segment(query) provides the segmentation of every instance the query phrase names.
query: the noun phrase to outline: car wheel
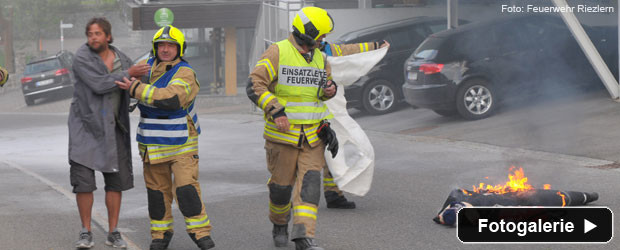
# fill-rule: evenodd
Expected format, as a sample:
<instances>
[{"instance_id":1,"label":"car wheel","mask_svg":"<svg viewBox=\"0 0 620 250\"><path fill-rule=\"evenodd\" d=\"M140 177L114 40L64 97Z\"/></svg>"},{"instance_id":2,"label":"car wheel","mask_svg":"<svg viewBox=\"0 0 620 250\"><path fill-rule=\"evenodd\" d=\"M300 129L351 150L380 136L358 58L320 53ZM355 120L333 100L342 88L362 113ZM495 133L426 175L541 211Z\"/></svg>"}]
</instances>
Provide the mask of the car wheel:
<instances>
[{"instance_id":1,"label":"car wheel","mask_svg":"<svg viewBox=\"0 0 620 250\"><path fill-rule=\"evenodd\" d=\"M432 110L436 113L442 116L448 117L452 117L458 115L458 114L457 110Z\"/></svg>"},{"instance_id":2,"label":"car wheel","mask_svg":"<svg viewBox=\"0 0 620 250\"><path fill-rule=\"evenodd\" d=\"M363 105L365 110L370 114L374 115L378 115L388 113L393 111L396 107L396 93L394 88L392 84L385 80L380 79L373 81L367 85L364 89L362 99Z\"/></svg>"},{"instance_id":3,"label":"car wheel","mask_svg":"<svg viewBox=\"0 0 620 250\"><path fill-rule=\"evenodd\" d=\"M34 103L35 99L30 97L26 97L25 95L24 99L27 106L31 106L35 104Z\"/></svg>"},{"instance_id":4,"label":"car wheel","mask_svg":"<svg viewBox=\"0 0 620 250\"><path fill-rule=\"evenodd\" d=\"M456 108L459 114L466 119L471 120L476 120L485 118L491 116L495 110L497 105L496 100L496 94L491 84L485 80L481 79L474 79L463 83L457 92Z\"/></svg>"}]
</instances>

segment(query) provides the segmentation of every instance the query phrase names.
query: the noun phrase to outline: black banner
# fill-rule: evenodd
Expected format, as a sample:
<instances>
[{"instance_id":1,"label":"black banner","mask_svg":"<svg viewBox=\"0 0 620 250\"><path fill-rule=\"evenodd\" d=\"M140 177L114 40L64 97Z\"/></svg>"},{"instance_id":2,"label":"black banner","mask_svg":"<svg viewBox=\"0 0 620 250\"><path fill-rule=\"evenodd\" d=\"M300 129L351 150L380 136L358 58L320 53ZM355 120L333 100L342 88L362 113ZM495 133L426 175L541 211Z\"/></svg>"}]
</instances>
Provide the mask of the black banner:
<instances>
[{"instance_id":1,"label":"black banner","mask_svg":"<svg viewBox=\"0 0 620 250\"><path fill-rule=\"evenodd\" d=\"M613 234L613 213L609 208L601 207L471 207L460 209L457 218L457 237L464 243L606 243L612 240Z\"/></svg>"}]
</instances>

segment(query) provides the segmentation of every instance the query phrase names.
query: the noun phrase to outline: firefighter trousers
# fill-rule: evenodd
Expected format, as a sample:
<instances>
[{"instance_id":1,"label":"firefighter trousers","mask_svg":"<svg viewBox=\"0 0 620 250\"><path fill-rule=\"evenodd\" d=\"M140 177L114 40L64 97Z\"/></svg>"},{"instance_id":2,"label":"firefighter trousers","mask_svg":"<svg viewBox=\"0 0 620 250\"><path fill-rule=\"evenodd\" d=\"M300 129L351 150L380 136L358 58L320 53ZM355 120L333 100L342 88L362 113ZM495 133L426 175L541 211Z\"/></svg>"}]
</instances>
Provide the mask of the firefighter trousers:
<instances>
[{"instance_id":1,"label":"firefighter trousers","mask_svg":"<svg viewBox=\"0 0 620 250\"><path fill-rule=\"evenodd\" d=\"M333 177L331 174L327 165L325 165L323 171L323 189L325 194L326 200L328 196L328 192L333 192L337 194L337 196L341 196L340 197L344 196L343 192L340 190L334 181Z\"/></svg>"},{"instance_id":2,"label":"firefighter trousers","mask_svg":"<svg viewBox=\"0 0 620 250\"><path fill-rule=\"evenodd\" d=\"M269 217L272 223L280 225L288 224L291 216L291 208L293 216L293 227L291 235L291 239L304 238L314 238L315 235L318 205L320 199L321 179L321 170L326 164L324 157L325 145L322 141L316 147L311 147L304 138L300 148L289 145L270 142L266 141L265 146L268 170L272 174L268 183L269 193Z\"/></svg>"},{"instance_id":3,"label":"firefighter trousers","mask_svg":"<svg viewBox=\"0 0 620 250\"><path fill-rule=\"evenodd\" d=\"M201 192L200 185L198 181L198 155L189 153L184 155L176 156L165 162L154 164L144 163L144 177L148 195L148 207L151 224L151 233L152 239L162 239L166 231L173 232L173 219L171 211L171 205L174 199L176 199L178 206L185 218L186 230L190 235L194 234L195 240L210 235L211 225L201 198Z\"/></svg>"}]
</instances>

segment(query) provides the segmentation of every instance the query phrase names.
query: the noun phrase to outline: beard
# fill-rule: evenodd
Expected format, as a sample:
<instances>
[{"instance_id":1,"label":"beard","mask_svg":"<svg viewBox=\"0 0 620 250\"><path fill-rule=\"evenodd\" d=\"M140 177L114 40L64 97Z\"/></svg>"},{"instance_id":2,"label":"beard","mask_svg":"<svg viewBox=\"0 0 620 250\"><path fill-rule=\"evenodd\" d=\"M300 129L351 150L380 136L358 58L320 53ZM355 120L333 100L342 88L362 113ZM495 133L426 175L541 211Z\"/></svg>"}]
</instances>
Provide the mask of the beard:
<instances>
[{"instance_id":1,"label":"beard","mask_svg":"<svg viewBox=\"0 0 620 250\"><path fill-rule=\"evenodd\" d=\"M107 49L107 46L103 44L99 43L99 46L98 47L94 47L89 43L88 42L88 46L90 50L96 53L99 53Z\"/></svg>"}]
</instances>

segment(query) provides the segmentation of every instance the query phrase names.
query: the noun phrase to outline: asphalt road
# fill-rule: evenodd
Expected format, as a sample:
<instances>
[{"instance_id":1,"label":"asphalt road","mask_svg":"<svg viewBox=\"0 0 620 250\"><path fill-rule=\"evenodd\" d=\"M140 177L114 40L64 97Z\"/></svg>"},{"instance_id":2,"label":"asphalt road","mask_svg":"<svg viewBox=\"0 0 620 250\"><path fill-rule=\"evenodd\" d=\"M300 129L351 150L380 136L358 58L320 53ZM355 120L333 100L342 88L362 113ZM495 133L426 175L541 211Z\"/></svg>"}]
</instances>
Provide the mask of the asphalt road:
<instances>
[{"instance_id":1,"label":"asphalt road","mask_svg":"<svg viewBox=\"0 0 620 250\"><path fill-rule=\"evenodd\" d=\"M546 183L557 189L598 192L601 198L591 205L608 206L614 211L620 211L620 200L618 196L620 169L600 167L617 161L613 152L620 132L613 132L614 124L618 124L615 108L618 104L608 100L602 93L592 93L575 98L561 98L503 110L496 116L480 121L469 122L454 118L441 117L428 110L405 109L383 116L356 115L356 119L368 133L375 149L376 163L373 187L365 197L347 196L358 204L358 209L346 211L326 209L322 199L319 211L317 237L321 246L328 249L523 249L524 245L464 245L456 239L454 229L435 224L432 219L452 189L470 187L482 181L496 180L505 183L510 165L523 167L530 183L537 188ZM0 205L0 240L3 249L71 249L80 227L76 207L70 191L67 158L67 114L62 99L29 107L18 106L0 108L0 168L3 172ZM267 174L264 158L261 115L246 111L250 107L226 112L209 112L209 107L202 107L200 119L204 131L200 138L200 176L207 212L214 226L213 236L217 249L272 249L271 226L267 218ZM140 161L134 152L135 188L124 193L119 229L133 244L133 249L148 249L149 239L146 195ZM96 225L95 230L96 249L107 249L102 243L107 229L102 187L95 192ZM185 233L181 214L176 207L174 211L176 232L170 249L196 249ZM605 245L526 245L527 249L620 249L620 241L613 240ZM0 96L0 103L6 103L12 98L20 98L6 95ZM614 224L616 231L620 223L616 220ZM104 182L98 175L99 186ZM134 115L132 121L134 129L136 120ZM286 249L295 249L290 243Z\"/></svg>"}]
</instances>

